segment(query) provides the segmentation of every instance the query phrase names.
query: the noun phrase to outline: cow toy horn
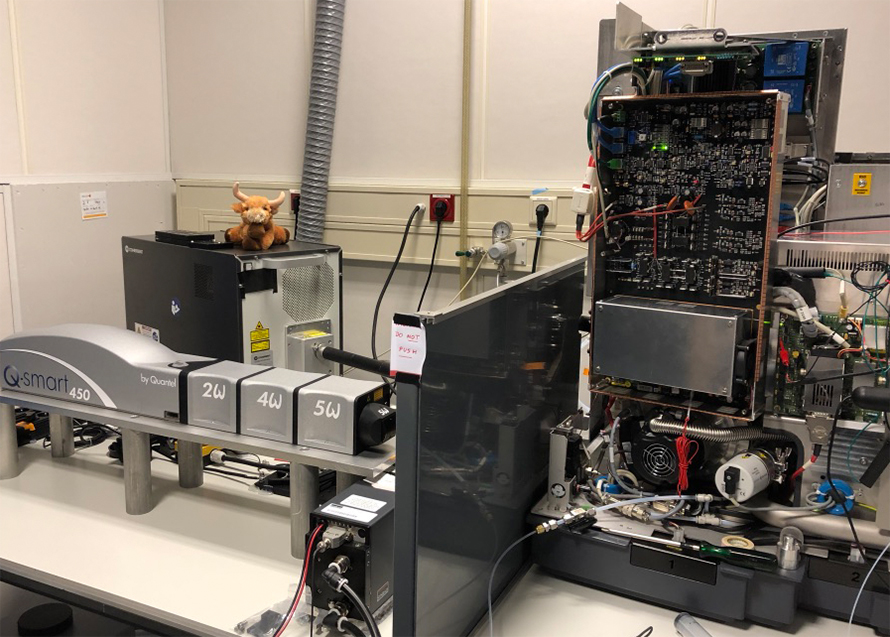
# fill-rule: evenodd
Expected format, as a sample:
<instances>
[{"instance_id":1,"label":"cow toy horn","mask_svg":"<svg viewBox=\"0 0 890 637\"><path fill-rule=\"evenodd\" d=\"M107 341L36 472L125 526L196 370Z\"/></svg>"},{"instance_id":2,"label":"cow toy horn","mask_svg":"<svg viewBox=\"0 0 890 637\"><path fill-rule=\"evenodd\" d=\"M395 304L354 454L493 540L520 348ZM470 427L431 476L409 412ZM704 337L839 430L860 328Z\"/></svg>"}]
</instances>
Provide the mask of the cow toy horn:
<instances>
[{"instance_id":1,"label":"cow toy horn","mask_svg":"<svg viewBox=\"0 0 890 637\"><path fill-rule=\"evenodd\" d=\"M248 196L241 193L238 182L235 182L233 186L233 194L236 198L242 202L246 202L248 200Z\"/></svg>"}]
</instances>

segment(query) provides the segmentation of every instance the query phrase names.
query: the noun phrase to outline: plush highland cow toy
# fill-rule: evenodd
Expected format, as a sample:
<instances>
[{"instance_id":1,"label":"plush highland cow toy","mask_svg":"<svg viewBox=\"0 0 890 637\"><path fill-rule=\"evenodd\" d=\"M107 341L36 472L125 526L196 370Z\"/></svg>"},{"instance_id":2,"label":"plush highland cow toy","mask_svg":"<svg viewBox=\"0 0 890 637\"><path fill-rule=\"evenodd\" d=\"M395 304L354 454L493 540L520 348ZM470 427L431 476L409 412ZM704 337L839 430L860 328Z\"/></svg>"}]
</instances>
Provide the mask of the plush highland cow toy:
<instances>
[{"instance_id":1,"label":"plush highland cow toy","mask_svg":"<svg viewBox=\"0 0 890 637\"><path fill-rule=\"evenodd\" d=\"M282 244L287 242L290 236L288 230L273 223L273 217L286 197L283 190L275 200L270 200L262 196L247 196L240 191L238 182L234 182L233 194L240 201L232 205L232 209L241 215L241 225L226 230L225 235L226 240L239 244L246 250L265 250L274 244Z\"/></svg>"}]
</instances>

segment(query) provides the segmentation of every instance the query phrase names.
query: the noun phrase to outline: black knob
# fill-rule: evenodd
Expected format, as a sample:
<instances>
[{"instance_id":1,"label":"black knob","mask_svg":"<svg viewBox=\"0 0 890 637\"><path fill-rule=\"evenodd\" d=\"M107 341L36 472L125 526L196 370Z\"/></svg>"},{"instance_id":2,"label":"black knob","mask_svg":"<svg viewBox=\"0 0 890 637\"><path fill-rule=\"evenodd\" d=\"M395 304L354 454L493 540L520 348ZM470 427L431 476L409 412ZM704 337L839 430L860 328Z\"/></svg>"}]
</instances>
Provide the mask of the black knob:
<instances>
[{"instance_id":1,"label":"black knob","mask_svg":"<svg viewBox=\"0 0 890 637\"><path fill-rule=\"evenodd\" d=\"M866 387L862 386L854 389L852 393L852 401L855 406L865 410L874 411L890 411L890 388L886 387Z\"/></svg>"}]
</instances>

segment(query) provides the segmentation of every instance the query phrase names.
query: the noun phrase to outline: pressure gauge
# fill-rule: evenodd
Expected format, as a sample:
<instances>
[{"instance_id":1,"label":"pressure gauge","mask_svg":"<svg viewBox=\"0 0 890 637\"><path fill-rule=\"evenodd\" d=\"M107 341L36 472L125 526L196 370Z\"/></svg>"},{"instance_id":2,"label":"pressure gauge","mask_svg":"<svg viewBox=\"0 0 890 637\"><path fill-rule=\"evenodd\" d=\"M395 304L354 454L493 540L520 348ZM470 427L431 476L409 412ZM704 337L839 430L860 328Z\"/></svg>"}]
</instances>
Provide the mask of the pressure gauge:
<instances>
[{"instance_id":1,"label":"pressure gauge","mask_svg":"<svg viewBox=\"0 0 890 637\"><path fill-rule=\"evenodd\" d=\"M512 224L506 220L502 220L495 223L492 229L492 241L495 242L507 240L512 235L513 229Z\"/></svg>"}]
</instances>

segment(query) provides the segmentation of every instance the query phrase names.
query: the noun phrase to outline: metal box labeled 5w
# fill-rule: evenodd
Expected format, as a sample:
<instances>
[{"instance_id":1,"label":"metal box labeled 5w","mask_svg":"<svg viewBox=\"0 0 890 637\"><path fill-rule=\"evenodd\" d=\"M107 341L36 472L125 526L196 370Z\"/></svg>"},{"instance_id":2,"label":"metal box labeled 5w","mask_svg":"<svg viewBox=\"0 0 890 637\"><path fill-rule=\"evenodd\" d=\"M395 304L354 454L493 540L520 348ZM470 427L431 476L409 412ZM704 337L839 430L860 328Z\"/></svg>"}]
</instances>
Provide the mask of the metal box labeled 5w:
<instances>
[{"instance_id":1,"label":"metal box labeled 5w","mask_svg":"<svg viewBox=\"0 0 890 637\"><path fill-rule=\"evenodd\" d=\"M358 434L359 418L365 406L373 402L383 402L389 398L389 389L384 383L370 381L361 381L334 376L328 376L299 390L298 395L298 412L297 443L311 447L353 454L357 454L362 450Z\"/></svg>"}]
</instances>

